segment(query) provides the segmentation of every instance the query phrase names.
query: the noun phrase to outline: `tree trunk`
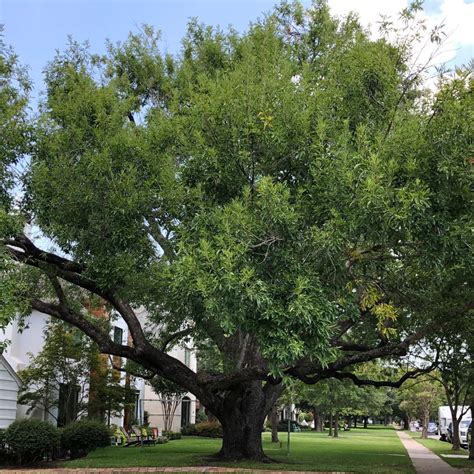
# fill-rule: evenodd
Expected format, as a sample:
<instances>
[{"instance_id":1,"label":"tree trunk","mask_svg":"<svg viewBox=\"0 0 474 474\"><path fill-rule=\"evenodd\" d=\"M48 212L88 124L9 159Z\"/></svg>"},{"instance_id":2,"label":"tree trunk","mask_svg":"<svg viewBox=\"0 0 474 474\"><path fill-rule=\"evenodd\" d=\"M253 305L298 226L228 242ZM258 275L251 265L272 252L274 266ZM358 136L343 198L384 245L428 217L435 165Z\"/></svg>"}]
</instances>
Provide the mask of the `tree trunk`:
<instances>
[{"instance_id":1,"label":"tree trunk","mask_svg":"<svg viewBox=\"0 0 474 474\"><path fill-rule=\"evenodd\" d=\"M354 416L354 428L357 428L357 416Z\"/></svg>"},{"instance_id":2,"label":"tree trunk","mask_svg":"<svg viewBox=\"0 0 474 474\"><path fill-rule=\"evenodd\" d=\"M265 419L281 392L281 385L263 387L261 381L252 381L235 387L231 390L223 392L223 401L213 411L221 423L223 430L223 439L222 448L216 456L222 460L234 461L244 459L262 461L269 460L263 452L262 441L262 430Z\"/></svg>"},{"instance_id":3,"label":"tree trunk","mask_svg":"<svg viewBox=\"0 0 474 474\"><path fill-rule=\"evenodd\" d=\"M470 437L470 442L468 447L469 449L469 458L470 460L474 460L474 425L471 421L471 425L470 430L471 428ZM472 419L472 414L474 414L474 394L473 394L471 399L470 406L471 413L471 417Z\"/></svg>"},{"instance_id":4,"label":"tree trunk","mask_svg":"<svg viewBox=\"0 0 474 474\"><path fill-rule=\"evenodd\" d=\"M270 416L271 428L272 432L271 437L272 443L279 443L278 432L278 407L276 403L272 406L272 410Z\"/></svg>"},{"instance_id":5,"label":"tree trunk","mask_svg":"<svg viewBox=\"0 0 474 474\"><path fill-rule=\"evenodd\" d=\"M314 426L314 430L317 432L323 432L323 421L322 414L321 414L315 409L313 410Z\"/></svg>"},{"instance_id":6,"label":"tree trunk","mask_svg":"<svg viewBox=\"0 0 474 474\"><path fill-rule=\"evenodd\" d=\"M337 412L335 413L334 426L334 433L333 437L336 438L338 437L339 429L338 422L339 424L339 412Z\"/></svg>"},{"instance_id":7,"label":"tree trunk","mask_svg":"<svg viewBox=\"0 0 474 474\"><path fill-rule=\"evenodd\" d=\"M452 451L456 451L460 450L460 446L459 427L459 421L460 421L455 415L452 420Z\"/></svg>"},{"instance_id":8,"label":"tree trunk","mask_svg":"<svg viewBox=\"0 0 474 474\"><path fill-rule=\"evenodd\" d=\"M407 415L404 415L403 418L403 430L408 430L409 428L409 420Z\"/></svg>"},{"instance_id":9,"label":"tree trunk","mask_svg":"<svg viewBox=\"0 0 474 474\"><path fill-rule=\"evenodd\" d=\"M329 416L329 432L328 436L332 436L333 432L333 418L332 411Z\"/></svg>"},{"instance_id":10,"label":"tree trunk","mask_svg":"<svg viewBox=\"0 0 474 474\"><path fill-rule=\"evenodd\" d=\"M423 411L422 422L422 431L421 438L423 439L427 439L428 437L428 429L429 415L429 411L430 410L426 409Z\"/></svg>"},{"instance_id":11,"label":"tree trunk","mask_svg":"<svg viewBox=\"0 0 474 474\"><path fill-rule=\"evenodd\" d=\"M366 430L368 427L368 416L364 416L363 421L363 426Z\"/></svg>"}]
</instances>

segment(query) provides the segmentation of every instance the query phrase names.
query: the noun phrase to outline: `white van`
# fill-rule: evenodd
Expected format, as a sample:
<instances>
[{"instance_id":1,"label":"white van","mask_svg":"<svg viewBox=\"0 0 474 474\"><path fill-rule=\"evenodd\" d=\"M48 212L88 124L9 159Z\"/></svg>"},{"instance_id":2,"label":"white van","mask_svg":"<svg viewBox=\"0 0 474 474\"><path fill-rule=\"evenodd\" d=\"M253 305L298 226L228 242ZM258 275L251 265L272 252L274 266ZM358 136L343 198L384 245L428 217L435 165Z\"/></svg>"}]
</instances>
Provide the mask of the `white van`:
<instances>
[{"instance_id":1,"label":"white van","mask_svg":"<svg viewBox=\"0 0 474 474\"><path fill-rule=\"evenodd\" d=\"M438 410L439 433L441 440L446 441L452 442L452 421L451 412L448 406L441 406ZM470 425L472 417L469 409L462 418L459 425L459 430L460 444L463 446L467 446L467 431ZM464 411L465 407L457 406L457 415Z\"/></svg>"}]
</instances>

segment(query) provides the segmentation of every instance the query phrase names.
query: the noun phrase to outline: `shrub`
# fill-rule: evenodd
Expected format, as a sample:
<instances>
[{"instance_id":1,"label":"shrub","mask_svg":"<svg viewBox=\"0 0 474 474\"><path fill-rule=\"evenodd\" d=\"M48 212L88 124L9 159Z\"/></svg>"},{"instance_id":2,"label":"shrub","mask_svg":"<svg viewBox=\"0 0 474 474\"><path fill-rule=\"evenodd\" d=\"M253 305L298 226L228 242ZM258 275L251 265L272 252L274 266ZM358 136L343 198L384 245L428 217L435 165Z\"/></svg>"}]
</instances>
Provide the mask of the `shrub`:
<instances>
[{"instance_id":1,"label":"shrub","mask_svg":"<svg viewBox=\"0 0 474 474\"><path fill-rule=\"evenodd\" d=\"M110 436L108 428L100 422L88 420L81 420L69 424L62 430L61 437L61 446L64 450L68 450L72 458L83 456L99 447L104 447L110 445Z\"/></svg>"},{"instance_id":2,"label":"shrub","mask_svg":"<svg viewBox=\"0 0 474 474\"><path fill-rule=\"evenodd\" d=\"M166 431L163 431L163 436L167 437L170 440L181 439L182 434L178 432L168 431L164 430Z\"/></svg>"},{"instance_id":3,"label":"shrub","mask_svg":"<svg viewBox=\"0 0 474 474\"><path fill-rule=\"evenodd\" d=\"M283 420L278 423L278 428L277 428L279 432L287 432L288 430L288 420ZM300 432L301 428L297 422L291 419L290 424L290 431L293 432Z\"/></svg>"},{"instance_id":4,"label":"shrub","mask_svg":"<svg viewBox=\"0 0 474 474\"><path fill-rule=\"evenodd\" d=\"M200 423L208 421L208 417L204 410L199 410L196 415L196 423Z\"/></svg>"},{"instance_id":5,"label":"shrub","mask_svg":"<svg viewBox=\"0 0 474 474\"><path fill-rule=\"evenodd\" d=\"M7 459L7 451L5 441L5 431L4 429L0 429L0 465L5 463Z\"/></svg>"},{"instance_id":6,"label":"shrub","mask_svg":"<svg viewBox=\"0 0 474 474\"><path fill-rule=\"evenodd\" d=\"M199 423L195 425L196 435L199 436L213 438L222 438L223 434L222 427L220 423L216 421L209 421L205 422Z\"/></svg>"},{"instance_id":7,"label":"shrub","mask_svg":"<svg viewBox=\"0 0 474 474\"><path fill-rule=\"evenodd\" d=\"M54 450L59 446L59 433L58 429L49 423L37 420L24 420L13 422L7 429L5 433L4 441L8 446L13 459L20 464L26 464L41 461L46 458L49 459L53 457Z\"/></svg>"},{"instance_id":8,"label":"shrub","mask_svg":"<svg viewBox=\"0 0 474 474\"><path fill-rule=\"evenodd\" d=\"M197 434L196 429L196 425L194 424L190 424L181 428L181 434L185 436L196 436Z\"/></svg>"}]
</instances>

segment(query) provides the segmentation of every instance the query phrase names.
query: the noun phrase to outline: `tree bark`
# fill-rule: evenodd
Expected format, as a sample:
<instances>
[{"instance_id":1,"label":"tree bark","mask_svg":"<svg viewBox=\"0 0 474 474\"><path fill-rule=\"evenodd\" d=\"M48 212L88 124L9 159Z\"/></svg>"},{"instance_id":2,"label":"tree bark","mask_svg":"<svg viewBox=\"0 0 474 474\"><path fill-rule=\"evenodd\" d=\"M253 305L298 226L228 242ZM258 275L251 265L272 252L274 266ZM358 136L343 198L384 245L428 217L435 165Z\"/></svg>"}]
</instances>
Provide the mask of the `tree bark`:
<instances>
[{"instance_id":1,"label":"tree bark","mask_svg":"<svg viewBox=\"0 0 474 474\"><path fill-rule=\"evenodd\" d=\"M321 414L315 409L313 410L314 426L314 430L317 432L323 432L323 419L322 414Z\"/></svg>"},{"instance_id":2,"label":"tree bark","mask_svg":"<svg viewBox=\"0 0 474 474\"><path fill-rule=\"evenodd\" d=\"M271 437L272 443L279 443L278 432L278 407L276 403L275 403L272 408L271 415L270 413L271 431L272 429Z\"/></svg>"},{"instance_id":3,"label":"tree bark","mask_svg":"<svg viewBox=\"0 0 474 474\"><path fill-rule=\"evenodd\" d=\"M404 415L402 421L403 419L403 430L408 430L409 428L409 419L407 415Z\"/></svg>"},{"instance_id":4,"label":"tree bark","mask_svg":"<svg viewBox=\"0 0 474 474\"><path fill-rule=\"evenodd\" d=\"M469 460L474 460L474 425L471 421L471 425L470 427L471 431L470 433L469 454ZM472 393L471 398L470 405L471 415L471 419L474 412L474 393Z\"/></svg>"},{"instance_id":5,"label":"tree bark","mask_svg":"<svg viewBox=\"0 0 474 474\"><path fill-rule=\"evenodd\" d=\"M357 428L357 416L354 416L354 428Z\"/></svg>"},{"instance_id":6,"label":"tree bark","mask_svg":"<svg viewBox=\"0 0 474 474\"><path fill-rule=\"evenodd\" d=\"M338 437L339 429L338 422L339 424L339 412L337 412L335 413L334 426L334 432L333 437L336 438Z\"/></svg>"},{"instance_id":7,"label":"tree bark","mask_svg":"<svg viewBox=\"0 0 474 474\"><path fill-rule=\"evenodd\" d=\"M223 428L223 439L222 448L216 456L221 460L232 461L244 459L260 461L269 461L264 453L262 443L262 430L265 419L281 392L281 386L262 386L261 381L254 381L239 385L223 393L223 402L214 411Z\"/></svg>"},{"instance_id":8,"label":"tree bark","mask_svg":"<svg viewBox=\"0 0 474 474\"><path fill-rule=\"evenodd\" d=\"M329 432L328 436L332 436L333 434L333 418L332 411L329 416Z\"/></svg>"},{"instance_id":9,"label":"tree bark","mask_svg":"<svg viewBox=\"0 0 474 474\"><path fill-rule=\"evenodd\" d=\"M363 421L363 426L366 430L368 427L368 416L364 416Z\"/></svg>"},{"instance_id":10,"label":"tree bark","mask_svg":"<svg viewBox=\"0 0 474 474\"><path fill-rule=\"evenodd\" d=\"M430 411L426 410L423 412L422 421L422 431L421 438L423 439L427 439L428 437L428 428L429 416L429 412Z\"/></svg>"},{"instance_id":11,"label":"tree bark","mask_svg":"<svg viewBox=\"0 0 474 474\"><path fill-rule=\"evenodd\" d=\"M459 427L459 422L460 420L456 417L458 416L454 416L452 420L452 451L456 451L460 450L460 446Z\"/></svg>"}]
</instances>

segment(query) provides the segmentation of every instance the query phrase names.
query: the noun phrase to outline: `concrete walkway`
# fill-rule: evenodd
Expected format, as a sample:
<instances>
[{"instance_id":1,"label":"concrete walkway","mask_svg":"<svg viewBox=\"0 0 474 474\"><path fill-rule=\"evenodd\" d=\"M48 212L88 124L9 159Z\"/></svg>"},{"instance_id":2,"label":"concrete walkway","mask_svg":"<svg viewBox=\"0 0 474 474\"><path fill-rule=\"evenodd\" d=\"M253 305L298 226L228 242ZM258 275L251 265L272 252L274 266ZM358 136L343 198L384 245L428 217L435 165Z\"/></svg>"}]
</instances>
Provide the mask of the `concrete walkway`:
<instances>
[{"instance_id":1,"label":"concrete walkway","mask_svg":"<svg viewBox=\"0 0 474 474\"><path fill-rule=\"evenodd\" d=\"M450 466L449 464L444 461L430 450L412 438L406 433L402 431L396 431L412 462L417 474L458 474L463 471Z\"/></svg>"}]
</instances>

